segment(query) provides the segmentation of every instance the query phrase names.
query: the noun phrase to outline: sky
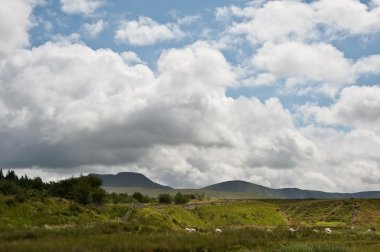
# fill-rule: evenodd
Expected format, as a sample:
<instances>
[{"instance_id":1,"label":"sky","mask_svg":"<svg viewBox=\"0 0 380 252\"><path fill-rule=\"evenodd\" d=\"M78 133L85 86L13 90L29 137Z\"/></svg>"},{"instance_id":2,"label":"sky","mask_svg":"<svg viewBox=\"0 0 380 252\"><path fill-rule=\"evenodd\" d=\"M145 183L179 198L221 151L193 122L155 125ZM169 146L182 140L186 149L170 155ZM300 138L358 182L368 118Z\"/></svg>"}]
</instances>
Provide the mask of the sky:
<instances>
[{"instance_id":1,"label":"sky","mask_svg":"<svg viewBox=\"0 0 380 252\"><path fill-rule=\"evenodd\" d=\"M223 0L161 1L145 0L0 0L0 168L15 169L18 175L40 176L45 180L55 180L92 172L113 174L123 171L141 172L154 181L178 188L196 188L228 180L243 180L274 188L292 187L337 192L351 192L380 189L380 0L323 0L307 1L295 0L273 1Z\"/></svg>"}]
</instances>

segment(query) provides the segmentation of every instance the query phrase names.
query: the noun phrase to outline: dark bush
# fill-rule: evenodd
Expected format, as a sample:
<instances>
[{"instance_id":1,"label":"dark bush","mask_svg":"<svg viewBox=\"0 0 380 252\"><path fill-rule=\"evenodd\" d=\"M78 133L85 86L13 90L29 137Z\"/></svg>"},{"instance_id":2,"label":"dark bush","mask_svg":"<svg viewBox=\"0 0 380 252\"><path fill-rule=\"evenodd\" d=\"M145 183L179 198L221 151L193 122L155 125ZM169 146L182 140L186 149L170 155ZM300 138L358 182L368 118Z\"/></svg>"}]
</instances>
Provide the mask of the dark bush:
<instances>
[{"instance_id":1,"label":"dark bush","mask_svg":"<svg viewBox=\"0 0 380 252\"><path fill-rule=\"evenodd\" d=\"M26 201L26 197L24 193L20 192L18 192L15 196L15 201L18 202L22 203Z\"/></svg>"},{"instance_id":2,"label":"dark bush","mask_svg":"<svg viewBox=\"0 0 380 252\"><path fill-rule=\"evenodd\" d=\"M144 195L139 192L135 192L132 196L136 201L137 199L137 201L142 203L144 198Z\"/></svg>"},{"instance_id":3,"label":"dark bush","mask_svg":"<svg viewBox=\"0 0 380 252\"><path fill-rule=\"evenodd\" d=\"M93 203L100 205L104 203L106 197L106 193L103 189L99 188L95 188L97 189L94 189L92 195L92 199Z\"/></svg>"},{"instance_id":4,"label":"dark bush","mask_svg":"<svg viewBox=\"0 0 380 252\"><path fill-rule=\"evenodd\" d=\"M191 196L182 194L179 192L175 195L174 200L175 204L185 204L189 202L190 201L190 197Z\"/></svg>"},{"instance_id":5,"label":"dark bush","mask_svg":"<svg viewBox=\"0 0 380 252\"><path fill-rule=\"evenodd\" d=\"M15 182L6 180L0 180L0 193L1 193L5 195L13 195L19 192L20 190L20 189L16 184Z\"/></svg>"},{"instance_id":6,"label":"dark bush","mask_svg":"<svg viewBox=\"0 0 380 252\"><path fill-rule=\"evenodd\" d=\"M173 199L171 195L169 194L160 194L158 198L159 203L164 204L171 204L173 201Z\"/></svg>"}]
</instances>

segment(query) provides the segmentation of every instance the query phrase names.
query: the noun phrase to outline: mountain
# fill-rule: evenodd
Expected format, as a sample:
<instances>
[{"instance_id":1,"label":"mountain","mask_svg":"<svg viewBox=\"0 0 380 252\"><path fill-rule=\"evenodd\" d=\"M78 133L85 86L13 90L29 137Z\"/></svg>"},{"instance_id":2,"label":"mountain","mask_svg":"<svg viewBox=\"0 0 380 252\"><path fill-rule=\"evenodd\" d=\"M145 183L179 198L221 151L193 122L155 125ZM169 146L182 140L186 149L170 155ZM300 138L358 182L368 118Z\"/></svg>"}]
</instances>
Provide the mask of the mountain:
<instances>
[{"instance_id":1,"label":"mountain","mask_svg":"<svg viewBox=\"0 0 380 252\"><path fill-rule=\"evenodd\" d=\"M240 180L236 180L232 181L227 181L215 184L199 189L182 189L183 192L187 190L203 192L209 194L212 192L221 192L229 195L229 197L233 196L237 198L242 197L242 196L251 198L272 199L338 199L347 198L380 198L380 191L369 191L353 193L332 193L320 191L306 190L295 188L285 188L275 189ZM152 181L144 175L140 173L128 172L122 172L115 175L109 174L88 174L102 179L104 187L113 188L135 188L137 187L147 189L151 189L156 192L160 189L165 189L165 193L175 193L181 189L174 189L170 187L159 184Z\"/></svg>"},{"instance_id":2,"label":"mountain","mask_svg":"<svg viewBox=\"0 0 380 252\"><path fill-rule=\"evenodd\" d=\"M106 187L139 187L153 189L171 189L171 187L167 186L161 185L152 181L144 175L140 173L128 172L121 172L115 175L109 174L88 174L99 178L103 181L103 186Z\"/></svg>"},{"instance_id":3,"label":"mountain","mask_svg":"<svg viewBox=\"0 0 380 252\"><path fill-rule=\"evenodd\" d=\"M288 188L274 189L243 181L237 180L233 181L229 181L223 182L205 187L200 190L210 191L231 192L242 192L251 194L253 198L266 198L289 199L308 199L312 198L321 199L348 198L380 198L380 191L372 191L353 193L331 193L320 191L304 190L296 188Z\"/></svg>"}]
</instances>

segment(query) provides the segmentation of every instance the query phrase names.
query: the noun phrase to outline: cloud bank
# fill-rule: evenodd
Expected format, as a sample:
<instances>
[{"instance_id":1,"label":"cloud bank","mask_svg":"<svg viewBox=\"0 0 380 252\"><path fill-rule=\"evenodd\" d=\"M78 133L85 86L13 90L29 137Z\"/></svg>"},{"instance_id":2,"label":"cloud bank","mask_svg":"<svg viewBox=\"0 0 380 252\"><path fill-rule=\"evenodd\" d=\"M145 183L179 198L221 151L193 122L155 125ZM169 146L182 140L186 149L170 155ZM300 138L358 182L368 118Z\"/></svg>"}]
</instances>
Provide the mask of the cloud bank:
<instances>
[{"instance_id":1,"label":"cloud bank","mask_svg":"<svg viewBox=\"0 0 380 252\"><path fill-rule=\"evenodd\" d=\"M369 85L361 82L379 74L379 55L367 53L356 57L350 57L334 42L347 37L370 36L379 32L379 1L372 1L368 4L350 0L343 5L338 1L269 1L243 6L226 6L215 9L216 19L224 28L215 38L195 37L192 41L157 51L157 58L150 58L150 65L136 52L127 46L147 47L181 40L190 35L181 30L181 25L188 27L201 19L200 15L189 16L172 22L160 23L153 18L142 15L135 19L119 18L114 29L107 19L87 20L80 30L92 39L100 37L106 29L119 48L93 48L81 40L82 36L74 30L69 34L56 34L50 40L38 45L29 45L30 20L34 4L30 1L17 0L0 5L0 67L0 166L51 178L82 172L115 172L129 170L142 172L158 182L181 187L198 187L225 180L242 179L271 187L297 187L333 191L379 190L380 158L378 152L380 145L380 89L378 83ZM227 94L230 89L248 85L255 87L269 87L282 91L290 86L297 92L307 92L318 97L322 89L331 90L328 102L309 100L291 107L286 105L276 91L264 99L258 95L232 97ZM104 1L75 1L61 0L62 11L69 14L81 14L88 18L103 6ZM234 50L243 58L242 62L234 63L229 50ZM244 46L250 48L243 52Z\"/></svg>"}]
</instances>

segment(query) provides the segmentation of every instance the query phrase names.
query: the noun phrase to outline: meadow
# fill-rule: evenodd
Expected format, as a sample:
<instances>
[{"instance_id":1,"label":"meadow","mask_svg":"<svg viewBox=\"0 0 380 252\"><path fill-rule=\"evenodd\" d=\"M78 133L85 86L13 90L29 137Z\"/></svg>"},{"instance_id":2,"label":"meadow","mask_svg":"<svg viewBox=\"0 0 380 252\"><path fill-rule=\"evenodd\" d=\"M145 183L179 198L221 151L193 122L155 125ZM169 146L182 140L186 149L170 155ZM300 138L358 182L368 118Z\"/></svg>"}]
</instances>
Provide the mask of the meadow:
<instances>
[{"instance_id":1,"label":"meadow","mask_svg":"<svg viewBox=\"0 0 380 252\"><path fill-rule=\"evenodd\" d=\"M380 251L380 236L375 232L367 233L368 228L380 229L380 200L374 199L360 200L356 199L334 200L215 200L199 202L192 202L182 205L169 204L118 204L108 203L101 206L90 205L84 206L69 200L50 197L46 199L29 199L23 202L11 202L12 196L0 196L0 251ZM332 235L323 232L325 226L333 229ZM194 228L198 232L190 233L185 231L186 227ZM299 228L298 232L290 233L289 227ZM216 228L222 229L223 233L215 233ZM317 234L312 229L319 229Z\"/></svg>"}]
</instances>

